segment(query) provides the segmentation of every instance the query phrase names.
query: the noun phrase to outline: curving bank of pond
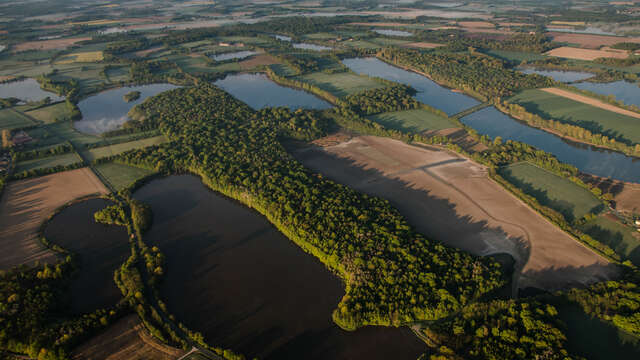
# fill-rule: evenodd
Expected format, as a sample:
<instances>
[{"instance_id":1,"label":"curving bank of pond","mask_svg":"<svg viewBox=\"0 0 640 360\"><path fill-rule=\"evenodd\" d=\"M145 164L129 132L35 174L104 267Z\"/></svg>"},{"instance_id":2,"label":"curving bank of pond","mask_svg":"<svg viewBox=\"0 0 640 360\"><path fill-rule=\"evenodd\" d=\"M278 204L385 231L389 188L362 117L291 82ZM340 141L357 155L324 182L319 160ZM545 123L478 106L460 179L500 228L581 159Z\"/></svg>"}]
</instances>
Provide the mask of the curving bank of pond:
<instances>
[{"instance_id":1,"label":"curving bank of pond","mask_svg":"<svg viewBox=\"0 0 640 360\"><path fill-rule=\"evenodd\" d=\"M293 110L302 108L307 109L315 109L319 110L331 108L331 104L311 94L304 91L279 85L272 81L265 74L234 74L228 75L224 78L216 81L214 84L232 95L239 100L244 102L252 108L256 110L268 107L279 107L283 106Z\"/></svg>"},{"instance_id":2,"label":"curving bank of pond","mask_svg":"<svg viewBox=\"0 0 640 360\"><path fill-rule=\"evenodd\" d=\"M45 227L44 235L51 243L56 244L79 256L80 267L70 284L70 309L75 314L88 313L98 309L110 307L116 304L123 296L113 280L114 272L127 258L130 254L127 230L123 226L106 225L95 222L93 215L95 212L113 204L108 200L96 198L83 201L69 206L53 217L49 224Z\"/></svg>"},{"instance_id":3,"label":"curving bank of pond","mask_svg":"<svg viewBox=\"0 0 640 360\"><path fill-rule=\"evenodd\" d=\"M464 124L471 127L483 135L487 135L493 138L499 136L506 140L514 140L529 144L537 148L555 155L559 160L577 167L581 171L599 176L630 182L640 182L640 160L617 152L599 148L589 145L569 141L547 132L527 125L514 119L492 107L487 107L460 119Z\"/></svg>"},{"instance_id":4,"label":"curving bank of pond","mask_svg":"<svg viewBox=\"0 0 640 360\"><path fill-rule=\"evenodd\" d=\"M347 333L332 323L331 315L344 293L343 283L314 257L307 254L275 229L264 217L242 205L207 189L196 176L181 175L152 181L136 192L133 197L151 204L154 214L154 224L145 237L148 243L159 246L166 256L167 270L161 292L170 312L192 329L201 332L209 343L232 349L248 356L269 359L295 358L300 359L416 359L427 347L408 329L373 327Z\"/></svg>"},{"instance_id":5,"label":"curving bank of pond","mask_svg":"<svg viewBox=\"0 0 640 360\"><path fill-rule=\"evenodd\" d=\"M473 98L464 94L450 90L440 85L426 77L414 72L408 71L386 63L376 58L350 58L342 61L348 68L357 73L380 78L404 84L413 87L417 92L414 98L423 103L443 111L449 115L455 114L479 104L479 102Z\"/></svg>"},{"instance_id":6,"label":"curving bank of pond","mask_svg":"<svg viewBox=\"0 0 640 360\"><path fill-rule=\"evenodd\" d=\"M63 100L64 98L53 93L42 89L37 81L31 78L23 80L8 82L0 84L0 98L16 98L26 102L43 100L48 97L54 102Z\"/></svg>"},{"instance_id":7,"label":"curving bank of pond","mask_svg":"<svg viewBox=\"0 0 640 360\"><path fill-rule=\"evenodd\" d=\"M81 132L95 135L120 128L126 121L130 120L127 114L131 108L142 102L147 98L178 87L178 86L170 84L152 84L139 86L125 87L109 90L94 95L83 100L78 103L78 107L82 114L82 120L74 122L74 127ZM126 102L123 98L124 95L133 91L140 91L140 97L134 101Z\"/></svg>"}]
</instances>

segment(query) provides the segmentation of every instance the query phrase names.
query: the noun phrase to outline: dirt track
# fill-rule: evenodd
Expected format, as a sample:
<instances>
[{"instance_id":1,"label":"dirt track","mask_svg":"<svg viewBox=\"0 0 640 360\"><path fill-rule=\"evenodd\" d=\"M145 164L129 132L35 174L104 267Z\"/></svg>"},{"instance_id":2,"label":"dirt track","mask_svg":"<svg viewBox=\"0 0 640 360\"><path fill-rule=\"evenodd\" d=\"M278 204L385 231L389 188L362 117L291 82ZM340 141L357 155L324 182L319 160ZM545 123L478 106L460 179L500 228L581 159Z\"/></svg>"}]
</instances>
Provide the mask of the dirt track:
<instances>
[{"instance_id":1,"label":"dirt track","mask_svg":"<svg viewBox=\"0 0 640 360\"><path fill-rule=\"evenodd\" d=\"M122 359L131 360L175 360L186 352L165 345L157 342L142 326L136 315L130 315L119 320L110 326L102 333L90 339L74 350L72 355L72 359L77 360L93 359L108 360L118 360Z\"/></svg>"},{"instance_id":2,"label":"dirt track","mask_svg":"<svg viewBox=\"0 0 640 360\"><path fill-rule=\"evenodd\" d=\"M567 98L576 101L589 105L613 112L623 115L635 118L640 119L640 113L635 112L618 107L614 105L608 104L600 100L590 97L582 95L569 91L557 88L545 88L541 90L549 93Z\"/></svg>"},{"instance_id":3,"label":"dirt track","mask_svg":"<svg viewBox=\"0 0 640 360\"><path fill-rule=\"evenodd\" d=\"M57 258L53 253L45 249L36 238L38 228L51 214L56 209L74 199L92 194L107 194L107 190L94 174L87 168L84 168L50 175L8 183L0 201L0 269L7 269L20 264L32 264L36 261L47 262L54 262Z\"/></svg>"},{"instance_id":4,"label":"dirt track","mask_svg":"<svg viewBox=\"0 0 640 360\"><path fill-rule=\"evenodd\" d=\"M615 267L602 258L573 239L532 210L489 178L484 167L451 153L433 148L428 149L409 145L392 139L363 136L336 145L307 148L295 151L294 156L307 166L337 181L361 191L388 199L417 229L429 237L479 255L498 253L509 253L517 260L517 268L522 269L519 284L519 288L536 287L551 290L611 278L616 272Z\"/></svg>"}]
</instances>

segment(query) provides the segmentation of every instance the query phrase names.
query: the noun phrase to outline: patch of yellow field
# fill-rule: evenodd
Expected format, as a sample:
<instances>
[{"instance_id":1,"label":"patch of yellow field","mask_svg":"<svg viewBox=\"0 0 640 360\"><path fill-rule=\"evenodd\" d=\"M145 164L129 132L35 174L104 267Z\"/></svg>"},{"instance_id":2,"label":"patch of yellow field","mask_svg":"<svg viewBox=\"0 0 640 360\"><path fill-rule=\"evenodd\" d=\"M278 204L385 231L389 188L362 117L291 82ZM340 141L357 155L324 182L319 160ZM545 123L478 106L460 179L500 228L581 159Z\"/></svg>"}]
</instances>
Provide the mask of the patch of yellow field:
<instances>
[{"instance_id":1,"label":"patch of yellow field","mask_svg":"<svg viewBox=\"0 0 640 360\"><path fill-rule=\"evenodd\" d=\"M628 57L628 53L626 52L601 50L587 49L578 48L570 47L559 47L545 53L547 55L557 57L590 61L594 60L598 58L613 58L624 59Z\"/></svg>"},{"instance_id":2,"label":"patch of yellow field","mask_svg":"<svg viewBox=\"0 0 640 360\"><path fill-rule=\"evenodd\" d=\"M557 21L555 20L550 23L553 25L560 25L579 26L583 26L587 24L583 21Z\"/></svg>"},{"instance_id":3,"label":"patch of yellow field","mask_svg":"<svg viewBox=\"0 0 640 360\"><path fill-rule=\"evenodd\" d=\"M84 25L88 26L105 25L112 24L120 22L119 20L112 20L103 19L99 20L95 20L82 22L70 22L69 25Z\"/></svg>"},{"instance_id":4,"label":"patch of yellow field","mask_svg":"<svg viewBox=\"0 0 640 360\"><path fill-rule=\"evenodd\" d=\"M60 60L56 61L57 64L69 64L79 62L96 62L104 60L103 51L93 51L91 52L82 52L74 53L63 56Z\"/></svg>"}]
</instances>

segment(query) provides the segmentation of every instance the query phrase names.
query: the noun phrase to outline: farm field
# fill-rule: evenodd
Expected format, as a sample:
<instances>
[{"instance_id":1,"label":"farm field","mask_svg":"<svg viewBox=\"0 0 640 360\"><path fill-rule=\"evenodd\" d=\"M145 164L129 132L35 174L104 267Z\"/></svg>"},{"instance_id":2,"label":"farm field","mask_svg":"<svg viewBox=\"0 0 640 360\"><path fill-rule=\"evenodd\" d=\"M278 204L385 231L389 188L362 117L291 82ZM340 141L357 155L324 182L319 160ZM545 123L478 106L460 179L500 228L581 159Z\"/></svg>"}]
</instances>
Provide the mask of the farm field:
<instances>
[{"instance_id":1,"label":"farm field","mask_svg":"<svg viewBox=\"0 0 640 360\"><path fill-rule=\"evenodd\" d=\"M53 167L58 166L65 166L74 164L82 161L82 160L77 153L73 152L74 153L69 153L60 155L50 156L42 158L18 162L15 169L15 173L19 174L21 172L39 169L44 169Z\"/></svg>"},{"instance_id":2,"label":"farm field","mask_svg":"<svg viewBox=\"0 0 640 360\"><path fill-rule=\"evenodd\" d=\"M502 60L510 61L520 63L524 61L533 61L545 59L546 57L542 55L533 53L522 52L502 50L489 50L485 52L494 57L498 58Z\"/></svg>"},{"instance_id":3,"label":"farm field","mask_svg":"<svg viewBox=\"0 0 640 360\"><path fill-rule=\"evenodd\" d=\"M542 205L547 206L563 214L568 221L578 220L588 213L596 213L600 211L603 206L600 200L595 197L591 192L566 179L556 175L548 171L526 162L520 162L500 169L500 174L507 180L521 189L526 193L536 198Z\"/></svg>"},{"instance_id":4,"label":"farm field","mask_svg":"<svg viewBox=\"0 0 640 360\"><path fill-rule=\"evenodd\" d=\"M444 44L435 43L427 42L410 42L412 43L407 43L401 46L411 48L418 48L429 49L436 48L442 46L444 46Z\"/></svg>"},{"instance_id":5,"label":"farm field","mask_svg":"<svg viewBox=\"0 0 640 360\"><path fill-rule=\"evenodd\" d=\"M30 41L17 44L12 47L12 52L21 52L29 50L40 50L42 51L58 49L65 49L79 42L88 40L92 39L89 37L79 37L75 38L65 38L48 40L40 41Z\"/></svg>"},{"instance_id":6,"label":"farm field","mask_svg":"<svg viewBox=\"0 0 640 360\"><path fill-rule=\"evenodd\" d=\"M583 103L589 105L593 106L619 114L640 119L640 113L624 109L614 105L608 104L602 101L588 96L582 95L569 91L557 88L544 88L543 91L560 96Z\"/></svg>"},{"instance_id":7,"label":"farm field","mask_svg":"<svg viewBox=\"0 0 640 360\"><path fill-rule=\"evenodd\" d=\"M616 272L615 267L556 227L490 179L485 168L459 156L439 149L413 146L391 139L361 136L339 144L322 148L314 147L294 151L294 156L306 166L334 180L364 192L385 198L402 213L417 230L434 239L476 254L510 253L516 260L516 268L521 273L518 287L525 288L530 286L545 289L555 289L572 284L584 284L612 277Z\"/></svg>"},{"instance_id":8,"label":"farm field","mask_svg":"<svg viewBox=\"0 0 640 360\"><path fill-rule=\"evenodd\" d=\"M579 45L584 48L597 49L603 46L609 46L623 42L629 42L640 43L640 38L635 37L623 37L600 35L582 34L559 32L550 32L546 34L552 38L556 42L574 44Z\"/></svg>"},{"instance_id":9,"label":"farm field","mask_svg":"<svg viewBox=\"0 0 640 360\"><path fill-rule=\"evenodd\" d=\"M0 268L5 269L22 264L33 264L36 260L49 263L56 261L57 257L51 252L45 249L38 241L36 237L38 229L43 222L52 214L54 210L77 198L94 194L105 194L109 192L89 168L83 168L50 175L11 182L7 186L0 201Z\"/></svg>"},{"instance_id":10,"label":"farm field","mask_svg":"<svg viewBox=\"0 0 640 360\"><path fill-rule=\"evenodd\" d=\"M143 139L101 147L89 149L82 151L82 155L89 161L90 161L119 154L129 150L147 147L148 146L161 144L168 141L164 135Z\"/></svg>"},{"instance_id":11,"label":"farm field","mask_svg":"<svg viewBox=\"0 0 640 360\"><path fill-rule=\"evenodd\" d=\"M604 50L586 49L570 47L560 47L552 50L548 51L545 55L564 58L590 61L594 60L598 58L608 58L625 59L630 55L626 51L616 50Z\"/></svg>"},{"instance_id":12,"label":"farm field","mask_svg":"<svg viewBox=\"0 0 640 360\"><path fill-rule=\"evenodd\" d=\"M458 126L445 118L423 109L416 109L412 110L384 113L370 116L369 119L392 129L408 132L420 132L432 130L439 130L457 127Z\"/></svg>"},{"instance_id":13,"label":"farm field","mask_svg":"<svg viewBox=\"0 0 640 360\"><path fill-rule=\"evenodd\" d=\"M582 226L582 230L597 240L609 246L617 253L621 255L623 259L629 259L635 266L640 266L640 233L636 231L631 227L623 225L611 219L607 216L601 215Z\"/></svg>"},{"instance_id":14,"label":"farm field","mask_svg":"<svg viewBox=\"0 0 640 360\"><path fill-rule=\"evenodd\" d=\"M146 331L136 315L129 315L112 324L105 330L73 350L72 357L73 360L87 360L91 359L112 360L175 360L185 353L183 350L170 347L161 343L156 340Z\"/></svg>"},{"instance_id":15,"label":"farm field","mask_svg":"<svg viewBox=\"0 0 640 360\"><path fill-rule=\"evenodd\" d=\"M351 41L347 41L340 43L343 45L353 48L374 49L381 48L382 46L378 44L373 43L369 41L363 40L355 40Z\"/></svg>"},{"instance_id":16,"label":"farm field","mask_svg":"<svg viewBox=\"0 0 640 360\"><path fill-rule=\"evenodd\" d=\"M61 64L81 63L90 62L98 62L104 60L103 51L88 51L86 52L78 52L64 55L57 60L56 63Z\"/></svg>"},{"instance_id":17,"label":"farm field","mask_svg":"<svg viewBox=\"0 0 640 360\"><path fill-rule=\"evenodd\" d=\"M526 90L511 98L509 101L519 104L524 107L530 112L537 114L545 118L549 118L573 124L580 125L588 129L595 129L599 132L612 137L625 139L633 143L640 143L640 131L639 120L635 118L610 111L550 93L550 92L539 90Z\"/></svg>"},{"instance_id":18,"label":"farm field","mask_svg":"<svg viewBox=\"0 0 640 360\"><path fill-rule=\"evenodd\" d=\"M11 108L8 108L0 110L0 130L9 129L9 130L22 128L38 124L37 122L22 113Z\"/></svg>"},{"instance_id":19,"label":"farm field","mask_svg":"<svg viewBox=\"0 0 640 360\"><path fill-rule=\"evenodd\" d=\"M51 105L47 106L33 110L25 112L25 114L35 119L47 124L55 122L60 119L68 119L70 115L69 108L65 102L61 102Z\"/></svg>"},{"instance_id":20,"label":"farm field","mask_svg":"<svg viewBox=\"0 0 640 360\"><path fill-rule=\"evenodd\" d=\"M27 131L27 132L36 142L37 146L46 146L61 143L67 141L69 141L76 146L82 146L86 144L96 143L101 141L101 138L94 136L81 133L74 129L70 121L66 121L64 122L58 122L50 124Z\"/></svg>"},{"instance_id":21,"label":"farm field","mask_svg":"<svg viewBox=\"0 0 640 360\"><path fill-rule=\"evenodd\" d=\"M155 173L149 170L112 162L99 164L94 166L95 170L117 191L122 190L138 180Z\"/></svg>"},{"instance_id":22,"label":"farm field","mask_svg":"<svg viewBox=\"0 0 640 360\"><path fill-rule=\"evenodd\" d=\"M310 83L322 89L331 93L336 96L341 97L371 89L386 87L385 85L371 78L350 73L343 73L329 74L318 72L297 77L302 81Z\"/></svg>"}]
</instances>

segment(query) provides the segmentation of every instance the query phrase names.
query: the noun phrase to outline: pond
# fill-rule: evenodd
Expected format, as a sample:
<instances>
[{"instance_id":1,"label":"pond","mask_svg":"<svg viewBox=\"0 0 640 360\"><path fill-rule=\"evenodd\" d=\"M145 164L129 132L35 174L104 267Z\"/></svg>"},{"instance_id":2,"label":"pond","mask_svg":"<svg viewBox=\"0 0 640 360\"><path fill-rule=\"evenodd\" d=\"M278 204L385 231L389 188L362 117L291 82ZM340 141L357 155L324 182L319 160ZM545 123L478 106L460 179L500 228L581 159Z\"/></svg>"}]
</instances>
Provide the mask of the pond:
<instances>
[{"instance_id":1,"label":"pond","mask_svg":"<svg viewBox=\"0 0 640 360\"><path fill-rule=\"evenodd\" d=\"M615 33L606 31L596 27L588 26L582 29L564 28L551 27L547 27L547 31L560 32L572 33L583 34L606 35L615 36Z\"/></svg>"},{"instance_id":2,"label":"pond","mask_svg":"<svg viewBox=\"0 0 640 360\"><path fill-rule=\"evenodd\" d=\"M179 87L171 84L153 84L149 85L125 87L105 91L87 98L79 102L78 106L82 114L82 120L74 122L74 127L81 132L95 135L120 128L125 122L129 120L128 114L129 110L149 97ZM123 98L124 95L133 91L138 91L141 93L139 99L127 103Z\"/></svg>"},{"instance_id":3,"label":"pond","mask_svg":"<svg viewBox=\"0 0 640 360\"><path fill-rule=\"evenodd\" d=\"M294 48L307 50L318 51L325 51L332 50L332 48L330 47L313 44L303 43L294 43L293 46Z\"/></svg>"},{"instance_id":4,"label":"pond","mask_svg":"<svg viewBox=\"0 0 640 360\"><path fill-rule=\"evenodd\" d=\"M348 68L357 73L381 78L411 86L418 92L414 97L421 102L443 111L449 115L455 114L479 104L478 101L464 94L456 92L441 86L435 82L422 75L393 66L375 58L350 58L342 61Z\"/></svg>"},{"instance_id":5,"label":"pond","mask_svg":"<svg viewBox=\"0 0 640 360\"><path fill-rule=\"evenodd\" d=\"M384 29L376 29L372 31L375 32L379 34L390 36L407 37L413 36L415 34L405 31L396 30Z\"/></svg>"},{"instance_id":6,"label":"pond","mask_svg":"<svg viewBox=\"0 0 640 360\"><path fill-rule=\"evenodd\" d=\"M233 59L241 59L257 54L257 52L253 51L240 51L236 52L232 52L219 54L211 56L212 59L216 61L223 61Z\"/></svg>"},{"instance_id":7,"label":"pond","mask_svg":"<svg viewBox=\"0 0 640 360\"><path fill-rule=\"evenodd\" d=\"M207 189L196 176L182 175L155 180L144 186L133 195L152 206L155 222L145 238L149 244L157 245L166 256L166 272L161 293L171 313L193 330L201 332L208 343L241 352L249 358L274 359L385 359L415 360L427 347L407 328L368 327L354 332L343 331L332 322L331 315L344 293L343 283L314 257L306 253L274 228L263 216L238 203Z\"/></svg>"},{"instance_id":8,"label":"pond","mask_svg":"<svg viewBox=\"0 0 640 360\"><path fill-rule=\"evenodd\" d=\"M34 79L24 79L26 80L14 81L0 84L0 98L16 98L26 102L44 100L47 96L54 102L63 100L65 98L59 96L54 93L48 91L42 90L39 83Z\"/></svg>"},{"instance_id":9,"label":"pond","mask_svg":"<svg viewBox=\"0 0 640 360\"><path fill-rule=\"evenodd\" d=\"M288 36L280 35L272 35L278 40L289 42L292 41L292 38Z\"/></svg>"},{"instance_id":10,"label":"pond","mask_svg":"<svg viewBox=\"0 0 640 360\"><path fill-rule=\"evenodd\" d=\"M45 227L44 235L52 244L56 244L78 255L80 262L80 268L75 275L70 286L71 295L70 302L71 311L75 314L88 313L98 309L114 306L122 296L113 279L114 272L130 255L127 230L121 226L107 225L96 223L93 216L95 212L113 204L109 201L97 198L80 202L67 207L54 217L50 223Z\"/></svg>"},{"instance_id":11,"label":"pond","mask_svg":"<svg viewBox=\"0 0 640 360\"><path fill-rule=\"evenodd\" d=\"M589 145L567 141L550 133L529 126L512 118L493 107L488 107L461 118L462 122L476 130L481 134L494 138L500 136L505 140L509 139L524 142L554 155L561 161L573 165L583 172L619 180L640 183L640 159L629 157L621 153L597 148Z\"/></svg>"},{"instance_id":12,"label":"pond","mask_svg":"<svg viewBox=\"0 0 640 360\"><path fill-rule=\"evenodd\" d=\"M634 105L640 107L640 86L636 83L621 80L621 81L606 83L599 83L583 82L572 85L580 89L586 90L603 95L612 95L619 101L621 101L628 105Z\"/></svg>"},{"instance_id":13,"label":"pond","mask_svg":"<svg viewBox=\"0 0 640 360\"><path fill-rule=\"evenodd\" d=\"M301 108L308 109L327 109L331 107L331 104L307 92L282 86L272 81L264 74L235 74L226 76L224 79L217 80L214 84L228 92L238 99L244 102L254 109L261 109L267 107L277 107L284 106L293 110Z\"/></svg>"},{"instance_id":14,"label":"pond","mask_svg":"<svg viewBox=\"0 0 640 360\"><path fill-rule=\"evenodd\" d=\"M550 77L559 82L569 83L586 79L593 77L594 75L593 73L572 71L548 70L526 68L524 69L517 69L521 72L527 74L538 74L544 76Z\"/></svg>"}]
</instances>

